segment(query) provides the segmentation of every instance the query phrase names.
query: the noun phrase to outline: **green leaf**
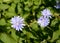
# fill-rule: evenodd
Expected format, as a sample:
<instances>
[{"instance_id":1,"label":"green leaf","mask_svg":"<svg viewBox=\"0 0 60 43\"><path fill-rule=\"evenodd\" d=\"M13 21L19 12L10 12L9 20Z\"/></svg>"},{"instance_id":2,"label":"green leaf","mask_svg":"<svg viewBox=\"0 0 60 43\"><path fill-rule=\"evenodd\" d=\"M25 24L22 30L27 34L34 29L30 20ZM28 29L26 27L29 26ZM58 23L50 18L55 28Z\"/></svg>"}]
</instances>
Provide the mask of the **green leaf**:
<instances>
[{"instance_id":1,"label":"green leaf","mask_svg":"<svg viewBox=\"0 0 60 43\"><path fill-rule=\"evenodd\" d=\"M56 43L60 43L60 40L57 40Z\"/></svg>"},{"instance_id":2,"label":"green leaf","mask_svg":"<svg viewBox=\"0 0 60 43\"><path fill-rule=\"evenodd\" d=\"M51 22L51 26L55 26L56 24L57 22L58 24L58 20L56 19L55 19Z\"/></svg>"},{"instance_id":3,"label":"green leaf","mask_svg":"<svg viewBox=\"0 0 60 43\"><path fill-rule=\"evenodd\" d=\"M35 39L37 38L33 35L34 34L25 30L23 30L23 34L27 35L28 40L30 38L34 38Z\"/></svg>"},{"instance_id":4,"label":"green leaf","mask_svg":"<svg viewBox=\"0 0 60 43\"><path fill-rule=\"evenodd\" d=\"M3 10L4 10L10 7L9 5L5 4L0 4L0 9Z\"/></svg>"},{"instance_id":5,"label":"green leaf","mask_svg":"<svg viewBox=\"0 0 60 43\"><path fill-rule=\"evenodd\" d=\"M21 1L19 0L13 0L14 3L19 3Z\"/></svg>"},{"instance_id":6,"label":"green leaf","mask_svg":"<svg viewBox=\"0 0 60 43\"><path fill-rule=\"evenodd\" d=\"M30 11L29 7L27 6L26 5L24 9L27 11Z\"/></svg>"},{"instance_id":7,"label":"green leaf","mask_svg":"<svg viewBox=\"0 0 60 43\"><path fill-rule=\"evenodd\" d=\"M40 43L48 43L46 42L48 41L44 40Z\"/></svg>"},{"instance_id":8,"label":"green leaf","mask_svg":"<svg viewBox=\"0 0 60 43\"><path fill-rule=\"evenodd\" d=\"M29 16L29 13L25 14L21 15L23 14L20 15L25 19Z\"/></svg>"},{"instance_id":9,"label":"green leaf","mask_svg":"<svg viewBox=\"0 0 60 43\"><path fill-rule=\"evenodd\" d=\"M59 38L60 34L60 30L58 30L54 32L52 38L51 42L52 40L52 42L57 39Z\"/></svg>"},{"instance_id":10,"label":"green leaf","mask_svg":"<svg viewBox=\"0 0 60 43\"><path fill-rule=\"evenodd\" d=\"M2 1L8 3L12 1L13 0L4 0Z\"/></svg>"},{"instance_id":11,"label":"green leaf","mask_svg":"<svg viewBox=\"0 0 60 43\"><path fill-rule=\"evenodd\" d=\"M39 30L38 25L35 21L34 22L30 24L30 27L36 31Z\"/></svg>"},{"instance_id":12,"label":"green leaf","mask_svg":"<svg viewBox=\"0 0 60 43\"><path fill-rule=\"evenodd\" d=\"M0 3L2 3L2 0L0 0Z\"/></svg>"},{"instance_id":13,"label":"green leaf","mask_svg":"<svg viewBox=\"0 0 60 43\"><path fill-rule=\"evenodd\" d=\"M7 2L11 0L3 0L3 2Z\"/></svg>"},{"instance_id":14,"label":"green leaf","mask_svg":"<svg viewBox=\"0 0 60 43\"><path fill-rule=\"evenodd\" d=\"M33 38L36 39L36 36L35 38L31 32L28 32L26 33L27 35L28 40L29 38Z\"/></svg>"},{"instance_id":15,"label":"green leaf","mask_svg":"<svg viewBox=\"0 0 60 43\"><path fill-rule=\"evenodd\" d=\"M0 39L5 43L17 43L11 36L5 33L1 33Z\"/></svg>"},{"instance_id":16,"label":"green leaf","mask_svg":"<svg viewBox=\"0 0 60 43\"><path fill-rule=\"evenodd\" d=\"M24 39L20 37L19 39L19 43L24 43L22 42Z\"/></svg>"},{"instance_id":17,"label":"green leaf","mask_svg":"<svg viewBox=\"0 0 60 43\"><path fill-rule=\"evenodd\" d=\"M40 18L41 14L41 13L40 11L37 15L37 18Z\"/></svg>"},{"instance_id":18,"label":"green leaf","mask_svg":"<svg viewBox=\"0 0 60 43\"><path fill-rule=\"evenodd\" d=\"M9 12L5 12L5 15L3 15L7 18L10 18L17 15L15 14L17 13Z\"/></svg>"},{"instance_id":19,"label":"green leaf","mask_svg":"<svg viewBox=\"0 0 60 43\"><path fill-rule=\"evenodd\" d=\"M21 6L22 8L22 4L20 3L19 2L17 7L18 11L18 14L22 14L23 12Z\"/></svg>"},{"instance_id":20,"label":"green leaf","mask_svg":"<svg viewBox=\"0 0 60 43\"><path fill-rule=\"evenodd\" d=\"M34 0L34 4L36 5L40 5L41 4L41 0Z\"/></svg>"},{"instance_id":21,"label":"green leaf","mask_svg":"<svg viewBox=\"0 0 60 43\"><path fill-rule=\"evenodd\" d=\"M25 2L24 1L25 6L31 7L33 5L33 1L29 0Z\"/></svg>"},{"instance_id":22,"label":"green leaf","mask_svg":"<svg viewBox=\"0 0 60 43\"><path fill-rule=\"evenodd\" d=\"M59 31L60 29L60 24L59 26Z\"/></svg>"},{"instance_id":23,"label":"green leaf","mask_svg":"<svg viewBox=\"0 0 60 43\"><path fill-rule=\"evenodd\" d=\"M37 9L39 6L33 6L33 10Z\"/></svg>"},{"instance_id":24,"label":"green leaf","mask_svg":"<svg viewBox=\"0 0 60 43\"><path fill-rule=\"evenodd\" d=\"M11 34L11 38L12 36L17 42L19 37L16 35L16 31L14 29L10 29Z\"/></svg>"},{"instance_id":25,"label":"green leaf","mask_svg":"<svg viewBox=\"0 0 60 43\"><path fill-rule=\"evenodd\" d=\"M0 21L0 25L6 25L6 22L4 18L3 17Z\"/></svg>"},{"instance_id":26,"label":"green leaf","mask_svg":"<svg viewBox=\"0 0 60 43\"><path fill-rule=\"evenodd\" d=\"M12 3L11 7L9 7L8 11L11 12L15 13L15 10L16 4Z\"/></svg>"}]
</instances>

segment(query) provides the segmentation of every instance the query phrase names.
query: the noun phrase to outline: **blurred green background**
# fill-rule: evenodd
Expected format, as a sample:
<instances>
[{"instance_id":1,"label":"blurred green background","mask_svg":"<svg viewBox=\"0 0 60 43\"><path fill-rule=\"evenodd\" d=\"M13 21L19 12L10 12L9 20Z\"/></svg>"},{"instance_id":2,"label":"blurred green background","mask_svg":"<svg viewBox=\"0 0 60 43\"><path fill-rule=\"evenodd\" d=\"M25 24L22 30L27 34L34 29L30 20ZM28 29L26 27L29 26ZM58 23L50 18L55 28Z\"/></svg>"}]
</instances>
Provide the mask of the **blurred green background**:
<instances>
[{"instance_id":1,"label":"blurred green background","mask_svg":"<svg viewBox=\"0 0 60 43\"><path fill-rule=\"evenodd\" d=\"M56 5L56 0L0 0L0 43L60 43L60 9L56 9L54 6ZM38 25L36 21L37 21L37 20L41 15L41 11L44 9L46 8L50 9L53 16L50 22L49 26L48 26L44 28L42 28ZM26 25L22 31L16 31L15 29L11 28L10 19L15 16L20 16L24 18L25 19L25 23Z\"/></svg>"}]
</instances>

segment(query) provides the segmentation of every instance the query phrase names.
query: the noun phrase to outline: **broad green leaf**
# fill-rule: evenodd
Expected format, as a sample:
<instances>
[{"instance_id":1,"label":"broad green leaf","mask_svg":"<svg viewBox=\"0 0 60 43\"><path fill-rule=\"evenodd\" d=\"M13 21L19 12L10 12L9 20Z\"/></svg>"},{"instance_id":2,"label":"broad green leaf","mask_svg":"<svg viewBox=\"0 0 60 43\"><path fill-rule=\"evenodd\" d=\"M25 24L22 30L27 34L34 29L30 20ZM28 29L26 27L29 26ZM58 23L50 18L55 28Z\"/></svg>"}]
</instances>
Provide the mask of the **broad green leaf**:
<instances>
[{"instance_id":1,"label":"broad green leaf","mask_svg":"<svg viewBox=\"0 0 60 43\"><path fill-rule=\"evenodd\" d=\"M56 43L60 43L60 40L57 40Z\"/></svg>"},{"instance_id":2,"label":"broad green leaf","mask_svg":"<svg viewBox=\"0 0 60 43\"><path fill-rule=\"evenodd\" d=\"M19 3L21 1L19 0L13 0L14 3Z\"/></svg>"},{"instance_id":3,"label":"broad green leaf","mask_svg":"<svg viewBox=\"0 0 60 43\"><path fill-rule=\"evenodd\" d=\"M40 5L41 4L41 0L34 0L34 4L36 5Z\"/></svg>"},{"instance_id":4,"label":"broad green leaf","mask_svg":"<svg viewBox=\"0 0 60 43\"><path fill-rule=\"evenodd\" d=\"M52 41L51 39L52 42L57 39L59 38L60 34L60 30L56 30L58 31L53 32Z\"/></svg>"},{"instance_id":5,"label":"broad green leaf","mask_svg":"<svg viewBox=\"0 0 60 43\"><path fill-rule=\"evenodd\" d=\"M13 4L9 7L8 11L11 12L15 13L15 10L16 4L12 3Z\"/></svg>"},{"instance_id":6,"label":"broad green leaf","mask_svg":"<svg viewBox=\"0 0 60 43\"><path fill-rule=\"evenodd\" d=\"M28 38L32 38L36 39L35 35L34 37L33 34L30 32L25 33L27 34L27 38L30 39Z\"/></svg>"},{"instance_id":7,"label":"broad green leaf","mask_svg":"<svg viewBox=\"0 0 60 43\"><path fill-rule=\"evenodd\" d=\"M3 15L7 18L12 18L10 17L16 16L16 13L12 12L5 12L5 15Z\"/></svg>"},{"instance_id":8,"label":"broad green leaf","mask_svg":"<svg viewBox=\"0 0 60 43\"><path fill-rule=\"evenodd\" d=\"M20 15L25 19L29 16L29 13L25 14L21 15L23 14Z\"/></svg>"},{"instance_id":9,"label":"broad green leaf","mask_svg":"<svg viewBox=\"0 0 60 43\"><path fill-rule=\"evenodd\" d=\"M18 14L22 14L23 13L22 8L21 9L22 4L18 3L17 10L18 8Z\"/></svg>"},{"instance_id":10,"label":"broad green leaf","mask_svg":"<svg viewBox=\"0 0 60 43\"><path fill-rule=\"evenodd\" d=\"M24 43L22 42L24 39L20 37L19 39L19 43Z\"/></svg>"},{"instance_id":11,"label":"broad green leaf","mask_svg":"<svg viewBox=\"0 0 60 43\"><path fill-rule=\"evenodd\" d=\"M33 1L29 0L26 2L24 2L25 6L31 7L33 5Z\"/></svg>"},{"instance_id":12,"label":"broad green leaf","mask_svg":"<svg viewBox=\"0 0 60 43\"><path fill-rule=\"evenodd\" d=\"M0 10L4 10L10 7L9 5L5 4L0 4Z\"/></svg>"},{"instance_id":13,"label":"broad green leaf","mask_svg":"<svg viewBox=\"0 0 60 43\"><path fill-rule=\"evenodd\" d=\"M3 2L9 2L13 0L11 0L3 0Z\"/></svg>"},{"instance_id":14,"label":"broad green leaf","mask_svg":"<svg viewBox=\"0 0 60 43\"><path fill-rule=\"evenodd\" d=\"M34 22L30 24L30 27L36 31L38 30L38 25L35 20Z\"/></svg>"},{"instance_id":15,"label":"broad green leaf","mask_svg":"<svg viewBox=\"0 0 60 43\"><path fill-rule=\"evenodd\" d=\"M0 25L6 25L6 22L4 18L0 19Z\"/></svg>"},{"instance_id":16,"label":"broad green leaf","mask_svg":"<svg viewBox=\"0 0 60 43\"><path fill-rule=\"evenodd\" d=\"M27 11L30 11L29 7L27 6L26 5L24 9Z\"/></svg>"},{"instance_id":17,"label":"broad green leaf","mask_svg":"<svg viewBox=\"0 0 60 43\"><path fill-rule=\"evenodd\" d=\"M0 3L2 3L2 0L0 0Z\"/></svg>"},{"instance_id":18,"label":"broad green leaf","mask_svg":"<svg viewBox=\"0 0 60 43\"><path fill-rule=\"evenodd\" d=\"M31 1L28 2L28 7L31 7L33 4L33 2Z\"/></svg>"},{"instance_id":19,"label":"broad green leaf","mask_svg":"<svg viewBox=\"0 0 60 43\"><path fill-rule=\"evenodd\" d=\"M56 24L57 22L58 24L58 20L56 19L55 19L51 22L51 26L55 26Z\"/></svg>"},{"instance_id":20,"label":"broad green leaf","mask_svg":"<svg viewBox=\"0 0 60 43\"><path fill-rule=\"evenodd\" d=\"M1 33L1 35L0 39L5 43L17 43L15 39L14 39L9 35L5 33Z\"/></svg>"},{"instance_id":21,"label":"broad green leaf","mask_svg":"<svg viewBox=\"0 0 60 43\"><path fill-rule=\"evenodd\" d=\"M40 9L44 9L44 6L41 6Z\"/></svg>"},{"instance_id":22,"label":"broad green leaf","mask_svg":"<svg viewBox=\"0 0 60 43\"><path fill-rule=\"evenodd\" d=\"M23 34L26 34L27 31L25 30L23 30Z\"/></svg>"},{"instance_id":23,"label":"broad green leaf","mask_svg":"<svg viewBox=\"0 0 60 43\"><path fill-rule=\"evenodd\" d=\"M33 33L23 30L23 34L27 35L28 40L29 38L33 38L36 39L36 38L33 34Z\"/></svg>"},{"instance_id":24,"label":"broad green leaf","mask_svg":"<svg viewBox=\"0 0 60 43\"><path fill-rule=\"evenodd\" d=\"M35 5L37 6L33 6L33 10L37 9L39 6Z\"/></svg>"},{"instance_id":25,"label":"broad green leaf","mask_svg":"<svg viewBox=\"0 0 60 43\"><path fill-rule=\"evenodd\" d=\"M38 18L42 17L41 16L41 12L38 12L37 17Z\"/></svg>"},{"instance_id":26,"label":"broad green leaf","mask_svg":"<svg viewBox=\"0 0 60 43\"><path fill-rule=\"evenodd\" d=\"M60 24L59 26L59 31L60 29Z\"/></svg>"},{"instance_id":27,"label":"broad green leaf","mask_svg":"<svg viewBox=\"0 0 60 43\"><path fill-rule=\"evenodd\" d=\"M16 31L14 29L10 29L11 33L11 37L13 37L17 42L19 37L16 35Z\"/></svg>"},{"instance_id":28,"label":"broad green leaf","mask_svg":"<svg viewBox=\"0 0 60 43\"><path fill-rule=\"evenodd\" d=\"M48 43L46 42L48 41L44 40L40 43Z\"/></svg>"}]
</instances>

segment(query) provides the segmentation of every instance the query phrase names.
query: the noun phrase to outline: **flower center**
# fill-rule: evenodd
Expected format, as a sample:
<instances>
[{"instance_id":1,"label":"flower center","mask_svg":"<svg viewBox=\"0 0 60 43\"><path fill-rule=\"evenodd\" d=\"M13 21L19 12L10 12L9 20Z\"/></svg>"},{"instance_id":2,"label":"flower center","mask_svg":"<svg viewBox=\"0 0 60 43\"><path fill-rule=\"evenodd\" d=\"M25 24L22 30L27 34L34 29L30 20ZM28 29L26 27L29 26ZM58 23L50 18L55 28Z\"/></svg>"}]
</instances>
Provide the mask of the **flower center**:
<instances>
[{"instance_id":1,"label":"flower center","mask_svg":"<svg viewBox=\"0 0 60 43\"><path fill-rule=\"evenodd\" d=\"M16 25L19 25L18 21L17 23L16 21Z\"/></svg>"}]
</instances>

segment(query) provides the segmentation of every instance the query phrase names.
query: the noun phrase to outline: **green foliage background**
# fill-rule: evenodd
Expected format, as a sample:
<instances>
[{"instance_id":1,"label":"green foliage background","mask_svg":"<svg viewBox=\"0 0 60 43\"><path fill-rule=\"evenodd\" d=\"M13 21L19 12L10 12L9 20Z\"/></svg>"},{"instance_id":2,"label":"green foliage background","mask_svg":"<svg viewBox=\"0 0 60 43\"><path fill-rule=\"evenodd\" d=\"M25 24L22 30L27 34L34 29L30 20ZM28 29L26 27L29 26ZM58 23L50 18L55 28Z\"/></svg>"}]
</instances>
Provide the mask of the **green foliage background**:
<instances>
[{"instance_id":1,"label":"green foliage background","mask_svg":"<svg viewBox=\"0 0 60 43\"><path fill-rule=\"evenodd\" d=\"M0 43L60 43L60 15L59 17L60 13L60 9L58 9L54 8L54 5L56 5L56 1L54 0L0 0ZM52 14L52 18L50 23L47 27L43 28L42 28L37 24L37 20L41 15L41 11L44 9L46 8L50 9ZM22 31L16 31L15 29L11 28L10 19L15 16L20 16L24 18L25 19L25 23L26 25Z\"/></svg>"}]
</instances>

